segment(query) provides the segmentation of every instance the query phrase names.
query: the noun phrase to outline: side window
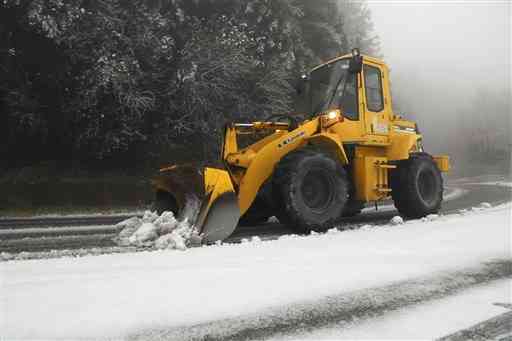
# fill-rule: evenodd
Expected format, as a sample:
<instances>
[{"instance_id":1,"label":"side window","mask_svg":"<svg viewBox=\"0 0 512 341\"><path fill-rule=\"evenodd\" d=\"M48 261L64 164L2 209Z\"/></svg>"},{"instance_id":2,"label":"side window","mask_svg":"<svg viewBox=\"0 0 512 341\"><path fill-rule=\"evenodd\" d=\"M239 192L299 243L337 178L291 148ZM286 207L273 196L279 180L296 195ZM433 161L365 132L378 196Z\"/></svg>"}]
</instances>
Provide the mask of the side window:
<instances>
[{"instance_id":1,"label":"side window","mask_svg":"<svg viewBox=\"0 0 512 341\"><path fill-rule=\"evenodd\" d=\"M367 65L364 65L365 88L366 90L366 98L368 110L375 112L381 112L384 108L383 96L382 89L381 74L379 69L375 67Z\"/></svg>"},{"instance_id":2,"label":"side window","mask_svg":"<svg viewBox=\"0 0 512 341\"><path fill-rule=\"evenodd\" d=\"M347 74L346 76L345 83L340 84L337 90L336 96L333 102L334 106L342 108L344 117L351 120L358 120L359 118L358 106L357 93L357 74Z\"/></svg>"},{"instance_id":3,"label":"side window","mask_svg":"<svg viewBox=\"0 0 512 341\"><path fill-rule=\"evenodd\" d=\"M358 120L359 118L358 106L357 93L357 74L347 74L347 82L345 90L343 97L341 101L341 107L343 108L345 117L351 120Z\"/></svg>"}]
</instances>

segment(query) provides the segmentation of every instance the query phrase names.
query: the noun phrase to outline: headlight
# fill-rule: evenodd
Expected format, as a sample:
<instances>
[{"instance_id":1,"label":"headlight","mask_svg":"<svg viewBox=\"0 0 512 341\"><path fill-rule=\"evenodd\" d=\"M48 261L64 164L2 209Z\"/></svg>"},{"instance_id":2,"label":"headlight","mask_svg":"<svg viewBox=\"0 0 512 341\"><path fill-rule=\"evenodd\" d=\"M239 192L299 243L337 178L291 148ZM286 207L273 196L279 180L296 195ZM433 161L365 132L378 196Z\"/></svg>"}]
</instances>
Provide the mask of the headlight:
<instances>
[{"instance_id":1,"label":"headlight","mask_svg":"<svg viewBox=\"0 0 512 341\"><path fill-rule=\"evenodd\" d=\"M418 139L417 142L417 151L420 152L424 152L424 149L422 139Z\"/></svg>"},{"instance_id":2,"label":"headlight","mask_svg":"<svg viewBox=\"0 0 512 341\"><path fill-rule=\"evenodd\" d=\"M332 111L328 113L327 116L329 120L333 120L337 118L340 115L338 111Z\"/></svg>"},{"instance_id":3,"label":"headlight","mask_svg":"<svg viewBox=\"0 0 512 341\"><path fill-rule=\"evenodd\" d=\"M342 121L342 114L340 110L331 110L326 113L321 115L321 123L323 128L327 128L337 123Z\"/></svg>"}]
</instances>

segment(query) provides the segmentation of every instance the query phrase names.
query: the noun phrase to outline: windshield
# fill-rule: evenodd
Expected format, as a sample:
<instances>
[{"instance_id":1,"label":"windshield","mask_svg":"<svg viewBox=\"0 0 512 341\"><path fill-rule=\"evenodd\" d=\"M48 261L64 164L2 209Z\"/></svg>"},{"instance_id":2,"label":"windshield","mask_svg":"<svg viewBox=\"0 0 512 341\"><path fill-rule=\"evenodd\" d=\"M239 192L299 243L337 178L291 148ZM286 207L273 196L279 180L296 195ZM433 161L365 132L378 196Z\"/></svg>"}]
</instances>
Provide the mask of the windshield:
<instances>
[{"instance_id":1,"label":"windshield","mask_svg":"<svg viewBox=\"0 0 512 341\"><path fill-rule=\"evenodd\" d=\"M338 92L343 92L348 72L348 67L349 61L345 59L322 67L313 71L310 77L311 105L312 113L316 114L333 108L333 100Z\"/></svg>"},{"instance_id":2,"label":"windshield","mask_svg":"<svg viewBox=\"0 0 512 341\"><path fill-rule=\"evenodd\" d=\"M354 120L358 120L357 91L357 75L349 73L349 59L344 59L339 61L323 66L311 72L309 86L310 113L313 115L333 109L337 109L342 108L347 118Z\"/></svg>"}]
</instances>

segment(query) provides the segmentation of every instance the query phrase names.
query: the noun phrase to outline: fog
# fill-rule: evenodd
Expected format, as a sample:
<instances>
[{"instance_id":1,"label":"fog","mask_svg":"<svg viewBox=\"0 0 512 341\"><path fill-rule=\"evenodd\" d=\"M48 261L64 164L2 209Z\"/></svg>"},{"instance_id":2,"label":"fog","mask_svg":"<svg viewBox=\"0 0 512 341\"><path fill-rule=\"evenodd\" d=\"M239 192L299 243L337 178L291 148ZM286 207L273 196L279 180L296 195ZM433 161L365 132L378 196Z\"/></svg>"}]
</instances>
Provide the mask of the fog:
<instances>
[{"instance_id":1,"label":"fog","mask_svg":"<svg viewBox=\"0 0 512 341\"><path fill-rule=\"evenodd\" d=\"M380 36L382 57L390 65L395 108L406 116L417 120L425 136L425 145L433 152L446 152L455 153L455 159L473 159L463 154L471 143L477 144L482 133L501 136L486 142L491 145L506 145L505 153L510 153L510 133L511 25L511 6L509 1L387 1L369 0L368 5L371 11L376 33Z\"/></svg>"}]
</instances>

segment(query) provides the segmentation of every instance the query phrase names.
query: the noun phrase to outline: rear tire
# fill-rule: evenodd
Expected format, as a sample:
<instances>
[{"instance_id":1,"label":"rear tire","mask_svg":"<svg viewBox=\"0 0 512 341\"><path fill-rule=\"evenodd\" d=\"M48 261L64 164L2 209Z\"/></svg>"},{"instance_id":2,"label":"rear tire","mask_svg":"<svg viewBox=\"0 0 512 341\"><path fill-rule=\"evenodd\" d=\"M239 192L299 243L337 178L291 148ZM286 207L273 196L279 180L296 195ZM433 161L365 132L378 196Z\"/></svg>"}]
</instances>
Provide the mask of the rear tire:
<instances>
[{"instance_id":1,"label":"rear tire","mask_svg":"<svg viewBox=\"0 0 512 341\"><path fill-rule=\"evenodd\" d=\"M160 215L166 211L171 211L176 216L178 212L178 206L177 202L173 196L169 193L164 191L157 191L155 194L155 200L152 206L152 211L155 212L155 211Z\"/></svg>"},{"instance_id":2,"label":"rear tire","mask_svg":"<svg viewBox=\"0 0 512 341\"><path fill-rule=\"evenodd\" d=\"M390 180L392 192L392 196L395 206L403 217L415 219L423 217L429 214L434 214L439 212L443 198L443 180L441 173L432 157L427 154L420 154L418 155L412 155L410 159L399 162L397 169L391 172Z\"/></svg>"},{"instance_id":3,"label":"rear tire","mask_svg":"<svg viewBox=\"0 0 512 341\"><path fill-rule=\"evenodd\" d=\"M345 218L353 217L359 215L364 207L365 206L363 202L357 201L351 201L349 200L346 205L342 213L342 217Z\"/></svg>"},{"instance_id":4,"label":"rear tire","mask_svg":"<svg viewBox=\"0 0 512 341\"><path fill-rule=\"evenodd\" d=\"M277 166L274 174L273 185L276 190L275 192L278 197L279 208L276 213L280 222L302 233L313 231L322 232L332 227L338 222L347 200L348 194L348 182L346 173L341 164L324 154L306 149L293 152L284 157Z\"/></svg>"}]
</instances>

